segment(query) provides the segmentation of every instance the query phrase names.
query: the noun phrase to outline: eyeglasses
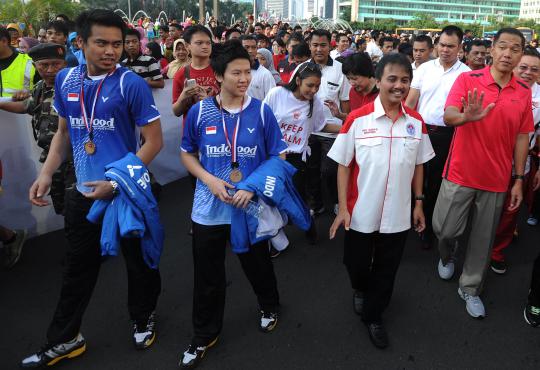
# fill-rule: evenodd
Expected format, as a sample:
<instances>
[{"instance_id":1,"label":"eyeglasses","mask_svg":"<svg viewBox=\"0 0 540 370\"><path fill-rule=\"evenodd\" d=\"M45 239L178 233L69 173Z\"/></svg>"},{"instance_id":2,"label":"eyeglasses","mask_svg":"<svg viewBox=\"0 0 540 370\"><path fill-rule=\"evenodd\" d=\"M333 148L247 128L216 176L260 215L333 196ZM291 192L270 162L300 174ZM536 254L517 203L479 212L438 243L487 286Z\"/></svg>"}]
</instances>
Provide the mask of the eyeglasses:
<instances>
[{"instance_id":1,"label":"eyeglasses","mask_svg":"<svg viewBox=\"0 0 540 370\"><path fill-rule=\"evenodd\" d=\"M537 73L540 72L540 68L536 67L533 66L533 67L523 64L522 64L518 66L518 70L521 72L524 72L528 70L533 73Z\"/></svg>"}]
</instances>

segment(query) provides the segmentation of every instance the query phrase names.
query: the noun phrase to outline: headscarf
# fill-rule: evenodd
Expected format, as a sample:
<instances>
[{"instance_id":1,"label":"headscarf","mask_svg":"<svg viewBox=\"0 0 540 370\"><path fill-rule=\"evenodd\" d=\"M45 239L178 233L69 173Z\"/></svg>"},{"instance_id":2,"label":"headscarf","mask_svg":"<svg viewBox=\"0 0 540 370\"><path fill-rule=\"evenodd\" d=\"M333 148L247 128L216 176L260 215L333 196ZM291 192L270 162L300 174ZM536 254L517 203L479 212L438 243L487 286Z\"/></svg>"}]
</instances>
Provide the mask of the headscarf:
<instances>
[{"instance_id":1,"label":"headscarf","mask_svg":"<svg viewBox=\"0 0 540 370\"><path fill-rule=\"evenodd\" d=\"M191 61L188 54L187 58L186 56L186 61L182 62L177 60L176 58L171 62L169 63L167 72L167 76L169 79L173 79L175 74L179 70L184 66L189 64ZM187 51L187 43L182 39L178 39L174 41L173 48L173 53L175 52L178 44L181 43Z\"/></svg>"},{"instance_id":2,"label":"headscarf","mask_svg":"<svg viewBox=\"0 0 540 370\"><path fill-rule=\"evenodd\" d=\"M35 46L39 43L37 39L29 37L23 37L19 39L22 40L28 45L28 50L29 50L34 46Z\"/></svg>"},{"instance_id":3,"label":"headscarf","mask_svg":"<svg viewBox=\"0 0 540 370\"><path fill-rule=\"evenodd\" d=\"M279 74L276 70L274 64L272 53L267 49L263 48L257 49L257 53L261 54L266 60L268 65L266 66L265 66L272 74L277 84L282 82Z\"/></svg>"}]
</instances>

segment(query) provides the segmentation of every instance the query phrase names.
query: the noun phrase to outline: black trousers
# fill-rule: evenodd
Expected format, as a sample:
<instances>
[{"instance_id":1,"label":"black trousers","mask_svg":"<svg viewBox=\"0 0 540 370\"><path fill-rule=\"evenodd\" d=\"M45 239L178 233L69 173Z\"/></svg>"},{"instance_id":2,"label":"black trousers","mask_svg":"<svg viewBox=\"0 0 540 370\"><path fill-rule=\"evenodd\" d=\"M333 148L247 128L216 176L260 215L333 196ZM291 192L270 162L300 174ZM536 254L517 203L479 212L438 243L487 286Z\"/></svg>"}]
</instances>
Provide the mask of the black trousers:
<instances>
[{"instance_id":1,"label":"black trousers","mask_svg":"<svg viewBox=\"0 0 540 370\"><path fill-rule=\"evenodd\" d=\"M192 318L194 330L193 345L204 346L217 337L222 330L226 291L225 260L227 242L230 238L230 225L207 226L193 222L193 241L194 281ZM276 312L279 307L279 297L276 278L270 256L267 242L261 242L250 247L249 253L237 254L243 270L250 283L256 295L260 309L270 312Z\"/></svg>"},{"instance_id":2,"label":"black trousers","mask_svg":"<svg viewBox=\"0 0 540 370\"><path fill-rule=\"evenodd\" d=\"M68 245L63 274L61 293L54 315L47 332L48 343L54 344L66 342L74 338L80 330L83 315L87 307L96 283L102 259L100 246L101 226L89 222L86 217L93 202L85 197L76 190L71 190L67 197L65 215L65 229ZM126 264L128 277L128 309L131 319L140 323L146 323L149 316L155 308L161 289L160 271L152 269L145 264L142 254L140 239L136 238L122 238L121 247Z\"/></svg>"},{"instance_id":3,"label":"black trousers","mask_svg":"<svg viewBox=\"0 0 540 370\"><path fill-rule=\"evenodd\" d=\"M532 275L530 290L528 298L530 304L536 307L540 307L540 253L535 260Z\"/></svg>"},{"instance_id":4,"label":"black trousers","mask_svg":"<svg viewBox=\"0 0 540 370\"><path fill-rule=\"evenodd\" d=\"M394 282L403 253L408 231L389 234L383 234L378 232L370 233L364 233L351 230L345 232L344 255L344 263L347 269L353 289L364 292L364 303L362 315L362 320L366 322L377 322L381 320L381 316L388 305L393 291Z\"/></svg>"},{"instance_id":5,"label":"black trousers","mask_svg":"<svg viewBox=\"0 0 540 370\"><path fill-rule=\"evenodd\" d=\"M425 240L430 243L434 237L432 226L432 218L436 202L441 185L444 168L446 162L455 128L449 127L441 127L428 125L428 131L431 143L435 152L435 157L424 164L425 178L425 196L424 209L426 220L426 228L424 232Z\"/></svg>"},{"instance_id":6,"label":"black trousers","mask_svg":"<svg viewBox=\"0 0 540 370\"><path fill-rule=\"evenodd\" d=\"M297 171L293 177L293 182L296 188L303 200L307 203L307 172L308 168L307 167L307 163L302 160L302 154L296 153L287 154L286 160L295 167Z\"/></svg>"},{"instance_id":7,"label":"black trousers","mask_svg":"<svg viewBox=\"0 0 540 370\"><path fill-rule=\"evenodd\" d=\"M328 153L336 139L312 135L309 137L309 145L311 149L311 154L308 158L307 165L307 173L308 177L307 184L307 193L308 203L312 209L317 209L323 206L323 188L333 204L338 203L337 192L337 163L327 156Z\"/></svg>"}]
</instances>

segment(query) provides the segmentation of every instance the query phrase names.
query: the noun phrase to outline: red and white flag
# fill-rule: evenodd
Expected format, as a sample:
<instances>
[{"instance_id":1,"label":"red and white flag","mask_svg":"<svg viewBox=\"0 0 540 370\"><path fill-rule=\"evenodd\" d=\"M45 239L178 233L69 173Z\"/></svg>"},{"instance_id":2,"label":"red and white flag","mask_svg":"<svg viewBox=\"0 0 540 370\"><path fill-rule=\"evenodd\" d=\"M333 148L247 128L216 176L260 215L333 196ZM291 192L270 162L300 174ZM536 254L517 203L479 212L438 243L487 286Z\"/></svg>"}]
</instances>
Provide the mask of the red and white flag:
<instances>
[{"instance_id":1,"label":"red and white flag","mask_svg":"<svg viewBox=\"0 0 540 370\"><path fill-rule=\"evenodd\" d=\"M68 93L68 97L67 100L70 101L79 101L79 94L77 93Z\"/></svg>"},{"instance_id":2,"label":"red and white flag","mask_svg":"<svg viewBox=\"0 0 540 370\"><path fill-rule=\"evenodd\" d=\"M209 135L213 135L217 133L217 127L215 126L210 126L206 127L206 134Z\"/></svg>"}]
</instances>

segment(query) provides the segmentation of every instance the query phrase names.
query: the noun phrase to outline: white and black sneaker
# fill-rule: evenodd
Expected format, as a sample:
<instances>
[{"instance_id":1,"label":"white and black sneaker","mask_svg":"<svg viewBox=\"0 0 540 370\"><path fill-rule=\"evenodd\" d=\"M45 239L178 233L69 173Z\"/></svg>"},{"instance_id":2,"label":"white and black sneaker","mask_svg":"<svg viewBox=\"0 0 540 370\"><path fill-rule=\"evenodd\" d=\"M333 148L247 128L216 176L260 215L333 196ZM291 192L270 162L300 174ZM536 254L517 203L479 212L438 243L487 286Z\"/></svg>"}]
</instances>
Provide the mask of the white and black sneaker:
<instances>
[{"instance_id":1,"label":"white and black sneaker","mask_svg":"<svg viewBox=\"0 0 540 370\"><path fill-rule=\"evenodd\" d=\"M86 349L86 342L82 335L79 333L76 338L68 342L55 345L46 345L38 352L22 360L21 365L22 368L36 368L44 366L52 366L64 359L77 357L84 353Z\"/></svg>"},{"instance_id":2,"label":"white and black sneaker","mask_svg":"<svg viewBox=\"0 0 540 370\"><path fill-rule=\"evenodd\" d=\"M207 350L216 344L218 337L211 341L208 345L204 346L199 346L192 344L187 349L183 354L182 360L180 361L179 366L186 369L194 369L201 362L205 355Z\"/></svg>"},{"instance_id":3,"label":"white and black sneaker","mask_svg":"<svg viewBox=\"0 0 540 370\"><path fill-rule=\"evenodd\" d=\"M278 318L278 313L274 312L266 312L261 310L260 326L260 330L264 332L269 332L273 330L277 324Z\"/></svg>"},{"instance_id":4,"label":"white and black sneaker","mask_svg":"<svg viewBox=\"0 0 540 370\"><path fill-rule=\"evenodd\" d=\"M134 322L133 325L133 339L136 349L142 350L147 348L152 345L155 340L156 336L155 327L156 323L155 318L155 312L152 312L146 324L141 325Z\"/></svg>"}]
</instances>

